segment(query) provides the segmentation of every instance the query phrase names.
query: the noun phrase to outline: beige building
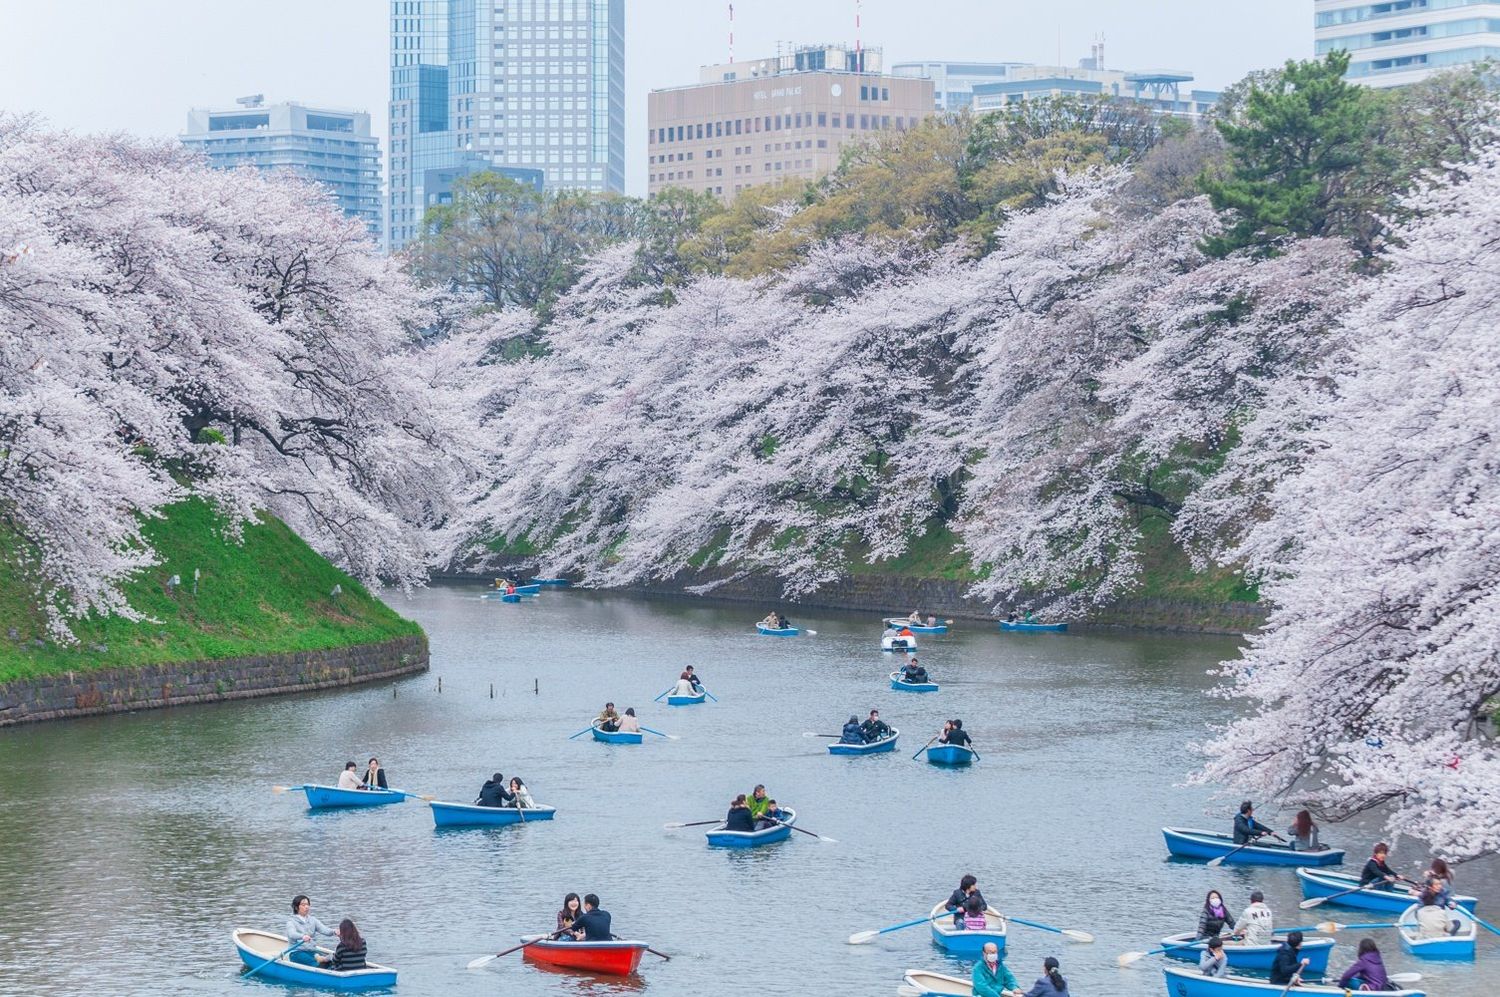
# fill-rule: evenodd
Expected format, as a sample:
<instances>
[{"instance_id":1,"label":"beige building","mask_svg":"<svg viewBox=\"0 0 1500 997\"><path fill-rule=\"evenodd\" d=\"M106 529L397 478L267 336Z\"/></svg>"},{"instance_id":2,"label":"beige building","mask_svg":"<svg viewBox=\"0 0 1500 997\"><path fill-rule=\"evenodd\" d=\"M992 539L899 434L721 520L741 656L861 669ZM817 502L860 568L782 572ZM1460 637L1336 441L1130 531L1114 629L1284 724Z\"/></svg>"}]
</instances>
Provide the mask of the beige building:
<instances>
[{"instance_id":1,"label":"beige building","mask_svg":"<svg viewBox=\"0 0 1500 997\"><path fill-rule=\"evenodd\" d=\"M729 200L746 187L793 178L814 179L837 167L842 146L868 140L883 131L905 131L934 111L933 81L880 74L878 50L855 51L829 46L801 48L777 59L704 67L700 84L654 91L648 96L649 193L654 194L670 186L710 192Z\"/></svg>"}]
</instances>

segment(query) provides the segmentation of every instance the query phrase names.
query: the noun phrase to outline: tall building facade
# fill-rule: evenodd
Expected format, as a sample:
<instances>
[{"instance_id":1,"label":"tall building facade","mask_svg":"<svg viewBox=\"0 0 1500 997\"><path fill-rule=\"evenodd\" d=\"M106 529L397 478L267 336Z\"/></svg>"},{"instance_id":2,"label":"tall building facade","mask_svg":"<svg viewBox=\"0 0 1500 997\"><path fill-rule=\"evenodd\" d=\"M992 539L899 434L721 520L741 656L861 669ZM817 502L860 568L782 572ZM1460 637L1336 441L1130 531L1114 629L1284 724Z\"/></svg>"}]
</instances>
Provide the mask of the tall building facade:
<instances>
[{"instance_id":1,"label":"tall building facade","mask_svg":"<svg viewBox=\"0 0 1500 997\"><path fill-rule=\"evenodd\" d=\"M1350 64L1345 79L1378 88L1410 84L1441 71L1488 60L1500 60L1500 3L1483 0L1314 0L1316 54L1321 55L1338 49L1350 52Z\"/></svg>"},{"instance_id":2,"label":"tall building facade","mask_svg":"<svg viewBox=\"0 0 1500 997\"><path fill-rule=\"evenodd\" d=\"M857 50L834 46L803 47L778 58L704 67L699 84L653 91L648 98L648 187L652 195L673 186L717 195L728 201L747 187L793 178L812 179L832 171L838 164L842 146L871 139L880 132L908 130L934 111L932 80L881 74L879 50Z\"/></svg>"},{"instance_id":3,"label":"tall building facade","mask_svg":"<svg viewBox=\"0 0 1500 997\"><path fill-rule=\"evenodd\" d=\"M934 99L936 110L955 112L972 106L974 89L977 85L1006 82L1015 70L1027 64L1017 62L1001 63L924 61L894 64L892 75L905 77L929 79L934 82Z\"/></svg>"},{"instance_id":4,"label":"tall building facade","mask_svg":"<svg viewBox=\"0 0 1500 997\"><path fill-rule=\"evenodd\" d=\"M442 194L429 181L472 171L477 160L528 179L540 172L547 187L619 192L624 190L624 0L391 0L390 184L388 198L389 246L396 251L419 235L423 212Z\"/></svg>"},{"instance_id":5,"label":"tall building facade","mask_svg":"<svg viewBox=\"0 0 1500 997\"><path fill-rule=\"evenodd\" d=\"M291 102L266 105L261 94L240 99L234 110L191 109L186 131L179 136L183 144L204 154L213 168L233 169L246 164L267 171L283 170L317 181L328 188L345 214L365 222L373 238L380 240L382 224L379 142L371 133L369 113L327 109Z\"/></svg>"}]
</instances>

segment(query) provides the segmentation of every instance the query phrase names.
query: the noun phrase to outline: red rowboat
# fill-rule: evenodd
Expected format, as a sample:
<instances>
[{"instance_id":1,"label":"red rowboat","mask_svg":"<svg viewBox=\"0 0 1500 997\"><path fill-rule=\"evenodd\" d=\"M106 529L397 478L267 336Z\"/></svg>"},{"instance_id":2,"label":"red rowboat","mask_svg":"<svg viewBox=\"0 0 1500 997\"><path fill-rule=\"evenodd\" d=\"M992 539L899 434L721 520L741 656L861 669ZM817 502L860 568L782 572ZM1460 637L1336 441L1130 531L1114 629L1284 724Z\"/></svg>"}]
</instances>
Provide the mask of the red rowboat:
<instances>
[{"instance_id":1,"label":"red rowboat","mask_svg":"<svg viewBox=\"0 0 1500 997\"><path fill-rule=\"evenodd\" d=\"M542 940L529 943L522 951L524 958L540 963L603 974L625 976L635 972L647 947L647 943L627 940L602 941L554 941ZM523 936L522 941L528 940L545 936Z\"/></svg>"}]
</instances>

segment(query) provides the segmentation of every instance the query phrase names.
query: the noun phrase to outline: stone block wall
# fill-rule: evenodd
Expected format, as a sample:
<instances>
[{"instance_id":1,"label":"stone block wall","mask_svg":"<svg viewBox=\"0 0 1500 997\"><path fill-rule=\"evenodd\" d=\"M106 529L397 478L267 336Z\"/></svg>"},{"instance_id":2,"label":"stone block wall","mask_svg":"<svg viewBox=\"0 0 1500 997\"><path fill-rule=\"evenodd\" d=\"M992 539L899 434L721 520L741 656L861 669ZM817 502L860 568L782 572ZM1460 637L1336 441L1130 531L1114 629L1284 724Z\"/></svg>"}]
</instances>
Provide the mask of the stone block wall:
<instances>
[{"instance_id":1,"label":"stone block wall","mask_svg":"<svg viewBox=\"0 0 1500 997\"><path fill-rule=\"evenodd\" d=\"M0 683L0 727L24 723L196 703L232 700L357 685L419 673L430 667L427 637L413 636L377 643L322 650L82 672L71 672Z\"/></svg>"}]
</instances>

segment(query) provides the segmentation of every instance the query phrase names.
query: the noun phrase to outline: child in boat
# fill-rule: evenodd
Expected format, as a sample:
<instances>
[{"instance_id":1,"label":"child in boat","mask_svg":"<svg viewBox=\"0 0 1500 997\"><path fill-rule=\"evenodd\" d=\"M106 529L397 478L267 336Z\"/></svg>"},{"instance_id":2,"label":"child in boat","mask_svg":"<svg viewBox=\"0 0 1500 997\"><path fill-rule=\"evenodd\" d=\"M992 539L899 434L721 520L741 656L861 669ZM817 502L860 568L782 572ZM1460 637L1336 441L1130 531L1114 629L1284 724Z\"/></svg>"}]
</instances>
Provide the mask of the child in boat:
<instances>
[{"instance_id":1,"label":"child in boat","mask_svg":"<svg viewBox=\"0 0 1500 997\"><path fill-rule=\"evenodd\" d=\"M776 826L783 821L782 812L775 800L769 800L766 809L757 822L757 830L764 829Z\"/></svg>"},{"instance_id":2,"label":"child in boat","mask_svg":"<svg viewBox=\"0 0 1500 997\"><path fill-rule=\"evenodd\" d=\"M962 927L966 930L986 930L988 926L982 897L975 895L971 895L965 901L963 909Z\"/></svg>"},{"instance_id":3,"label":"child in boat","mask_svg":"<svg viewBox=\"0 0 1500 997\"><path fill-rule=\"evenodd\" d=\"M1217 935L1208 940L1206 950L1199 956L1199 967L1202 975L1215 978L1227 976L1229 972L1229 965L1227 956L1224 951L1222 938Z\"/></svg>"}]
</instances>

